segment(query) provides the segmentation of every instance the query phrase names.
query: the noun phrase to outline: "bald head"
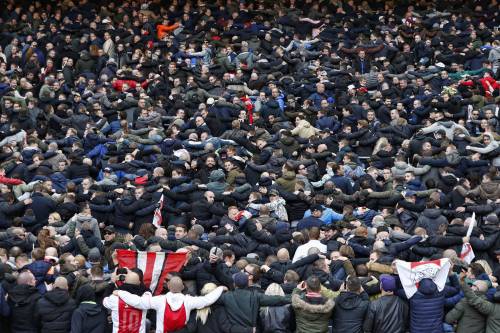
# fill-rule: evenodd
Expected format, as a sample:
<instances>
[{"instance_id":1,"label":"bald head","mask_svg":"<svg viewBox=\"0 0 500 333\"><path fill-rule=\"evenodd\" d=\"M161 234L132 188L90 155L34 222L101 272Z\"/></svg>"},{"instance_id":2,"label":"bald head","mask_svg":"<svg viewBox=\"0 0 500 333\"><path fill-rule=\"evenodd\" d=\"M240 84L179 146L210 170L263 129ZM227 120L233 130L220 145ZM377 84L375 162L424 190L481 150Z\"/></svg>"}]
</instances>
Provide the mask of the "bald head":
<instances>
[{"instance_id":1,"label":"bald head","mask_svg":"<svg viewBox=\"0 0 500 333\"><path fill-rule=\"evenodd\" d=\"M64 277L57 277L55 281L53 287L56 288L66 290L70 289L68 287L68 282L66 278Z\"/></svg>"},{"instance_id":2,"label":"bald head","mask_svg":"<svg viewBox=\"0 0 500 333\"><path fill-rule=\"evenodd\" d=\"M36 285L36 281L34 275L29 271L25 271L21 273L20 273L18 277L17 278L17 284L20 285L27 285L34 286Z\"/></svg>"},{"instance_id":3,"label":"bald head","mask_svg":"<svg viewBox=\"0 0 500 333\"><path fill-rule=\"evenodd\" d=\"M45 249L45 256L56 257L58 256L57 249L54 247L49 247Z\"/></svg>"},{"instance_id":4,"label":"bald head","mask_svg":"<svg viewBox=\"0 0 500 333\"><path fill-rule=\"evenodd\" d=\"M474 283L474 287L475 285L478 291L478 292L482 293L486 293L488 289L488 285L486 281L480 280L476 280Z\"/></svg>"},{"instance_id":5,"label":"bald head","mask_svg":"<svg viewBox=\"0 0 500 333\"><path fill-rule=\"evenodd\" d=\"M140 285L140 277L136 272L130 271L126 275L124 283L135 285Z\"/></svg>"},{"instance_id":6,"label":"bald head","mask_svg":"<svg viewBox=\"0 0 500 333\"><path fill-rule=\"evenodd\" d=\"M184 287L182 279L180 277L174 276L176 277L172 277L168 283L168 289L173 293L180 293L183 291Z\"/></svg>"}]
</instances>

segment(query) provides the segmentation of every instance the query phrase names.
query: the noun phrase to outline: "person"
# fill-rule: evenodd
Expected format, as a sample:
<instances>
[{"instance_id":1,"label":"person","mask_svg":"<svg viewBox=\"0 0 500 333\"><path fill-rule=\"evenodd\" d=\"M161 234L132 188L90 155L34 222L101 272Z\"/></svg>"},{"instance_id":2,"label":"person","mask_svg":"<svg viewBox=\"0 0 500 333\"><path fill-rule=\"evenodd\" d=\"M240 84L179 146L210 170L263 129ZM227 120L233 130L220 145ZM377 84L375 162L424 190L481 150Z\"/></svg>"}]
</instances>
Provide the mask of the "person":
<instances>
[{"instance_id":1,"label":"person","mask_svg":"<svg viewBox=\"0 0 500 333\"><path fill-rule=\"evenodd\" d=\"M13 332L19 332L34 333L38 332L38 329L34 314L36 305L41 296L35 286L36 284L36 280L33 274L30 271L26 270L19 274L16 280L16 285L8 293L7 302L11 310L11 319L10 324Z\"/></svg>"},{"instance_id":2,"label":"person","mask_svg":"<svg viewBox=\"0 0 500 333\"><path fill-rule=\"evenodd\" d=\"M105 298L104 298L102 303L105 308L111 310L111 316L113 324L113 333L126 331L127 332L146 332L146 321L147 311L128 306L125 302L117 296L111 295ZM132 271L128 271L122 285L118 286L120 290L124 290L136 295L141 296L147 291L141 280L141 276L136 272Z\"/></svg>"},{"instance_id":3,"label":"person","mask_svg":"<svg viewBox=\"0 0 500 333\"><path fill-rule=\"evenodd\" d=\"M294 324L293 312L290 304L286 304L286 305L270 307L263 307L260 311L260 320L262 328L262 333L269 333L273 332L282 333L292 332ZM280 285L276 283L271 283L267 288L265 292L266 295L275 296L285 296L284 292Z\"/></svg>"},{"instance_id":4,"label":"person","mask_svg":"<svg viewBox=\"0 0 500 333\"><path fill-rule=\"evenodd\" d=\"M314 276L309 276L306 281L293 291L292 298L292 306L295 312L297 329L296 330L297 333L324 333L328 332L328 326L332 313L335 304L332 298L328 299L321 295L321 283L318 277Z\"/></svg>"},{"instance_id":5,"label":"person","mask_svg":"<svg viewBox=\"0 0 500 333\"><path fill-rule=\"evenodd\" d=\"M363 326L364 333L378 332L383 333L388 333L392 332L397 333L402 333L406 332L408 321L408 305L401 298L394 294L397 290L396 280L392 275L382 274L379 278L380 283L381 297L370 303L366 317Z\"/></svg>"},{"instance_id":6,"label":"person","mask_svg":"<svg viewBox=\"0 0 500 333\"><path fill-rule=\"evenodd\" d=\"M322 253L326 253L327 249L325 244L321 243L320 239L320 229L317 227L310 228L308 233L310 240L305 244L300 245L296 250L292 260L293 264L294 263L308 255L310 249L315 248Z\"/></svg>"},{"instance_id":7,"label":"person","mask_svg":"<svg viewBox=\"0 0 500 333\"><path fill-rule=\"evenodd\" d=\"M443 332L444 308L445 299L444 295L444 291L439 291L436 284L429 278L424 278L419 282L418 290L410 299L410 332L415 333L424 330L432 332Z\"/></svg>"},{"instance_id":8,"label":"person","mask_svg":"<svg viewBox=\"0 0 500 333\"><path fill-rule=\"evenodd\" d=\"M89 284L85 284L78 288L76 295L76 299L77 307L73 313L71 319L71 333L104 333L106 324L106 314L102 309L101 305L97 304L96 301L94 289Z\"/></svg>"},{"instance_id":9,"label":"person","mask_svg":"<svg viewBox=\"0 0 500 333\"><path fill-rule=\"evenodd\" d=\"M290 300L282 296L269 296L262 293L256 288L249 288L249 275L251 274L245 267L243 272L237 272L233 277L234 285L235 289L223 294L220 301L226 308L229 320L231 324L241 326L247 329L256 330L258 326L258 320L260 308L266 306L276 306L288 304Z\"/></svg>"},{"instance_id":10,"label":"person","mask_svg":"<svg viewBox=\"0 0 500 333\"><path fill-rule=\"evenodd\" d=\"M353 333L362 332L363 328L363 323L365 319L369 305L368 296L365 291L362 290L361 282L358 277L352 276L347 276L345 283L344 289L335 299L335 307L332 314L333 321L332 328L334 331L343 332L351 332Z\"/></svg>"},{"instance_id":11,"label":"person","mask_svg":"<svg viewBox=\"0 0 500 333\"><path fill-rule=\"evenodd\" d=\"M471 287L466 284L464 280L466 275L462 273L461 276L461 286L467 301L470 305L483 315L486 316L486 326L485 333L490 333L497 332L500 328L500 303L492 303L480 297L479 295L475 294ZM484 284L482 287L480 282L479 288L484 289Z\"/></svg>"},{"instance_id":12,"label":"person","mask_svg":"<svg viewBox=\"0 0 500 333\"><path fill-rule=\"evenodd\" d=\"M485 316L469 303L468 298L462 298L454 307L453 309L446 314L445 321L449 324L457 323L456 328L456 333L463 333L467 332L474 333L485 332L486 323ZM486 281L478 280L473 282L471 288L476 296L486 301L486 293L488 286Z\"/></svg>"},{"instance_id":13,"label":"person","mask_svg":"<svg viewBox=\"0 0 500 333\"><path fill-rule=\"evenodd\" d=\"M71 329L71 317L76 307L76 303L70 296L68 290L68 283L66 278L62 277L55 278L53 285L53 289L48 291L38 301L36 305L34 317L40 332L45 333L53 332L56 333L69 332Z\"/></svg>"},{"instance_id":14,"label":"person","mask_svg":"<svg viewBox=\"0 0 500 333\"><path fill-rule=\"evenodd\" d=\"M146 310L153 309L157 312L156 321L156 333L171 332L185 327L189 319L190 312L194 310L203 308L212 304L219 299L225 287L218 287L210 293L204 296L194 297L183 294L184 286L182 279L178 276L174 276L166 283L169 291L166 295L154 296L147 292L140 296L132 294L124 290L118 290L113 293L127 304L138 309Z\"/></svg>"}]
</instances>

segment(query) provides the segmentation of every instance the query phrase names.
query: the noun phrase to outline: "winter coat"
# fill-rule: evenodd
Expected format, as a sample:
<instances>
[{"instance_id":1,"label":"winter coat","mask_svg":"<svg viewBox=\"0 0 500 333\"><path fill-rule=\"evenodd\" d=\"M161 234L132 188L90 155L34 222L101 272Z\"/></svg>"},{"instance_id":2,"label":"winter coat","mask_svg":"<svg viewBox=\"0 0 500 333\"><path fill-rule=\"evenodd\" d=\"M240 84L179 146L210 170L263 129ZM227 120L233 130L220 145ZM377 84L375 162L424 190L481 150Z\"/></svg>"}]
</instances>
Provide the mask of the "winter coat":
<instances>
[{"instance_id":1,"label":"winter coat","mask_svg":"<svg viewBox=\"0 0 500 333\"><path fill-rule=\"evenodd\" d=\"M210 308L210 313L205 324L196 318L196 312L192 312L188 323L186 327L180 330L176 331L176 333L245 333L252 333L254 328L246 328L236 325L232 325L229 321L225 308L221 305L213 304Z\"/></svg>"},{"instance_id":2,"label":"winter coat","mask_svg":"<svg viewBox=\"0 0 500 333\"><path fill-rule=\"evenodd\" d=\"M291 171L286 171L283 175L283 176L277 179L276 182L278 185L286 191L290 192L294 192L295 190L296 176L295 172Z\"/></svg>"},{"instance_id":3,"label":"winter coat","mask_svg":"<svg viewBox=\"0 0 500 333\"><path fill-rule=\"evenodd\" d=\"M10 320L12 332L19 333L39 333L34 318L34 312L36 303L41 296L35 287L27 285L16 285L9 291L7 300L11 310L11 320Z\"/></svg>"},{"instance_id":4,"label":"winter coat","mask_svg":"<svg viewBox=\"0 0 500 333\"><path fill-rule=\"evenodd\" d=\"M393 295L385 295L376 300L371 302L368 311L363 327L365 333L402 333L406 332L406 327L408 323L408 306L404 300L397 296Z\"/></svg>"},{"instance_id":5,"label":"winter coat","mask_svg":"<svg viewBox=\"0 0 500 333\"><path fill-rule=\"evenodd\" d=\"M436 235L439 229L439 225L448 225L448 221L446 217L442 215L441 209L435 208L426 208L420 215L417 221L417 227L421 227L425 229L429 235Z\"/></svg>"},{"instance_id":6,"label":"winter coat","mask_svg":"<svg viewBox=\"0 0 500 333\"><path fill-rule=\"evenodd\" d=\"M271 307L265 308L260 310L260 321L262 329L261 330L262 333L287 333L292 332L291 327L292 322L294 321L292 308L290 304L277 307Z\"/></svg>"},{"instance_id":7,"label":"winter coat","mask_svg":"<svg viewBox=\"0 0 500 333\"><path fill-rule=\"evenodd\" d=\"M71 333L104 333L106 325L106 314L101 305L97 304L94 302L82 302L78 307L73 313L71 320Z\"/></svg>"},{"instance_id":8,"label":"winter coat","mask_svg":"<svg viewBox=\"0 0 500 333\"><path fill-rule=\"evenodd\" d=\"M38 301L35 308L35 319L41 333L65 333L70 331L72 314L76 307L75 301L69 295L68 291L57 288L48 292L40 299Z\"/></svg>"},{"instance_id":9,"label":"winter coat","mask_svg":"<svg viewBox=\"0 0 500 333\"><path fill-rule=\"evenodd\" d=\"M432 333L443 333L443 321L445 300L443 291L439 292L435 283L430 279L426 278L421 280L417 291L410 300L410 333L417 333L425 332Z\"/></svg>"},{"instance_id":10,"label":"winter coat","mask_svg":"<svg viewBox=\"0 0 500 333\"><path fill-rule=\"evenodd\" d=\"M328 333L328 326L332 311L335 304L333 299L317 298L308 298L299 289L295 289L292 294L292 304L296 318L296 333Z\"/></svg>"},{"instance_id":11,"label":"winter coat","mask_svg":"<svg viewBox=\"0 0 500 333\"><path fill-rule=\"evenodd\" d=\"M32 202L30 206L33 210L36 220L39 224L46 225L47 223L48 217L51 213L55 211L57 206L55 202L51 198L47 197L40 193L36 192L32 194Z\"/></svg>"},{"instance_id":12,"label":"winter coat","mask_svg":"<svg viewBox=\"0 0 500 333\"><path fill-rule=\"evenodd\" d=\"M368 295L364 292L361 294L350 292L341 292L339 296L335 300L336 305L333 311L333 332L354 333L361 333L365 316L366 316L369 305Z\"/></svg>"},{"instance_id":13,"label":"winter coat","mask_svg":"<svg viewBox=\"0 0 500 333\"><path fill-rule=\"evenodd\" d=\"M445 318L445 321L450 324L457 322L457 326L456 333L484 333L485 331L486 323L485 316L475 309L466 298L462 298L455 306L452 310L448 312ZM485 295L476 293L481 299L486 300Z\"/></svg>"},{"instance_id":14,"label":"winter coat","mask_svg":"<svg viewBox=\"0 0 500 333\"><path fill-rule=\"evenodd\" d=\"M417 176L422 175L428 172L431 168L429 165L425 165L421 167L414 167L410 165L403 161L396 161L391 169L394 178L403 177L404 177L405 173L408 172L412 172Z\"/></svg>"},{"instance_id":15,"label":"winter coat","mask_svg":"<svg viewBox=\"0 0 500 333\"><path fill-rule=\"evenodd\" d=\"M9 228L12 224L12 219L16 216L21 216L25 206L23 202L11 203L6 201L0 197L0 229L5 229Z\"/></svg>"},{"instance_id":16,"label":"winter coat","mask_svg":"<svg viewBox=\"0 0 500 333\"><path fill-rule=\"evenodd\" d=\"M291 131L292 135L297 135L302 138L304 139L308 139L312 136L313 136L319 132L319 129L315 128L306 120L301 120L295 128Z\"/></svg>"},{"instance_id":17,"label":"winter coat","mask_svg":"<svg viewBox=\"0 0 500 333\"><path fill-rule=\"evenodd\" d=\"M495 333L500 332L500 303L493 303L488 301L474 293L468 285L462 283L462 288L469 305L471 305L482 314L487 317L486 322L486 328L485 333Z\"/></svg>"}]
</instances>

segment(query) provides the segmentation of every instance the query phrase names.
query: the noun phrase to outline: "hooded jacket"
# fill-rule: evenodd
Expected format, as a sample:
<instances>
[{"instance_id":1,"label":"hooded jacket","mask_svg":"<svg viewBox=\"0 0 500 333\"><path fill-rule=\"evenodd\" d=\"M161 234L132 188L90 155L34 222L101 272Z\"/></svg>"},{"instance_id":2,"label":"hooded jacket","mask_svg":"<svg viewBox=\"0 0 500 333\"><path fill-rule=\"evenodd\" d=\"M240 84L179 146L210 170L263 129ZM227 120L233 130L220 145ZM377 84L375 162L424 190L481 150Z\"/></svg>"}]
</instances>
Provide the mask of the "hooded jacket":
<instances>
[{"instance_id":1,"label":"hooded jacket","mask_svg":"<svg viewBox=\"0 0 500 333\"><path fill-rule=\"evenodd\" d=\"M57 288L47 292L43 298L39 299L35 309L35 319L41 333L65 333L70 331L72 314L76 307L76 303L70 296L67 290Z\"/></svg>"},{"instance_id":2,"label":"hooded jacket","mask_svg":"<svg viewBox=\"0 0 500 333\"><path fill-rule=\"evenodd\" d=\"M443 329L442 324L443 320L445 299L443 292L439 292L436 284L430 279L425 278L421 280L417 291L410 300L410 333L417 333L423 332L434 333L442 333Z\"/></svg>"},{"instance_id":3,"label":"hooded jacket","mask_svg":"<svg viewBox=\"0 0 500 333\"><path fill-rule=\"evenodd\" d=\"M429 235L436 235L439 229L439 226L443 224L448 226L448 221L446 217L442 215L441 209L435 208L426 208L421 214L417 221L417 227L421 227L425 229Z\"/></svg>"},{"instance_id":4,"label":"hooded jacket","mask_svg":"<svg viewBox=\"0 0 500 333\"><path fill-rule=\"evenodd\" d=\"M339 296L336 299L336 305L333 314L333 332L354 333L361 333L365 316L366 316L369 305L368 295L364 292L360 294L347 291L348 292L341 292Z\"/></svg>"},{"instance_id":5,"label":"hooded jacket","mask_svg":"<svg viewBox=\"0 0 500 333\"><path fill-rule=\"evenodd\" d=\"M298 289L294 289L292 296L292 305L294 309L296 318L296 326L297 324L296 333L328 333L328 326L332 311L335 304L333 299L316 298L308 298Z\"/></svg>"},{"instance_id":6,"label":"hooded jacket","mask_svg":"<svg viewBox=\"0 0 500 333\"><path fill-rule=\"evenodd\" d=\"M13 332L20 333L37 333L38 331L34 318L34 312L36 303L41 296L38 291L34 286L24 285L16 285L8 292L8 303L11 309L11 328Z\"/></svg>"}]
</instances>

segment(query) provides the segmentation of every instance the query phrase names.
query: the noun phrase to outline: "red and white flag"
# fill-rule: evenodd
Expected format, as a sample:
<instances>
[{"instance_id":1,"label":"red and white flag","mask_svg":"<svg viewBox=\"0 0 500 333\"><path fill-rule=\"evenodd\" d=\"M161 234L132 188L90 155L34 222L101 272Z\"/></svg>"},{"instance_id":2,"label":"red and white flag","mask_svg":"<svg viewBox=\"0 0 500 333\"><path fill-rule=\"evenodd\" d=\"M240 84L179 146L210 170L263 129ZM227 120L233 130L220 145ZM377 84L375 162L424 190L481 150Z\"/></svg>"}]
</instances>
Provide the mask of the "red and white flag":
<instances>
[{"instance_id":1,"label":"red and white flag","mask_svg":"<svg viewBox=\"0 0 500 333\"><path fill-rule=\"evenodd\" d=\"M475 256L474 252L470 243L467 243L463 244L462 249L460 255L460 259L467 263L468 264L470 264L475 257ZM473 229L476 223L475 215L475 211L471 218L468 228L466 236L469 237L471 236Z\"/></svg>"},{"instance_id":2,"label":"red and white flag","mask_svg":"<svg viewBox=\"0 0 500 333\"><path fill-rule=\"evenodd\" d=\"M150 289L153 295L158 295L162 292L165 279L168 273L173 272L179 272L185 263L187 254L183 253L146 252L143 251L121 250L117 250L117 257L119 266L123 268L133 269L138 268L143 272L145 286Z\"/></svg>"},{"instance_id":3,"label":"red and white flag","mask_svg":"<svg viewBox=\"0 0 500 333\"><path fill-rule=\"evenodd\" d=\"M396 260L396 268L406 295L409 299L417 292L419 283L422 279L427 278L432 279L437 286L439 291L443 290L445 285L451 264L448 258L445 258L437 260L416 262L408 262L400 260Z\"/></svg>"},{"instance_id":4,"label":"red and white flag","mask_svg":"<svg viewBox=\"0 0 500 333\"><path fill-rule=\"evenodd\" d=\"M157 228L160 228L162 224L163 220L162 215L162 211L164 203L164 196L163 193L158 203L160 205L156 209L154 213L152 224Z\"/></svg>"}]
</instances>

